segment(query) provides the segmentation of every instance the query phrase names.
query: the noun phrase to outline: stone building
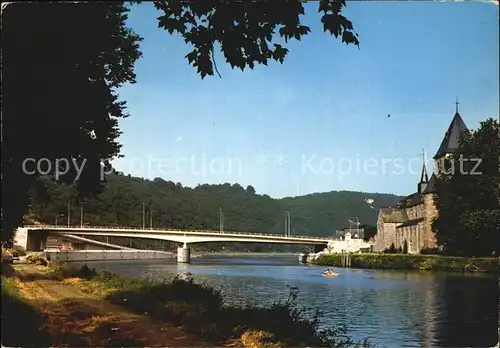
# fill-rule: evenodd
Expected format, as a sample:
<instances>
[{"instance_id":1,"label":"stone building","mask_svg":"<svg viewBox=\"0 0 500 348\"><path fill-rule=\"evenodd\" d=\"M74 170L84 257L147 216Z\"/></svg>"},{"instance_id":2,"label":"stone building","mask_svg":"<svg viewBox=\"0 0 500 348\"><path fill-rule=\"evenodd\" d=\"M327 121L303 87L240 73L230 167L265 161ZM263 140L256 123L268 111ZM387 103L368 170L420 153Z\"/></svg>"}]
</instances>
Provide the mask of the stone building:
<instances>
[{"instance_id":1,"label":"stone building","mask_svg":"<svg viewBox=\"0 0 500 348\"><path fill-rule=\"evenodd\" d=\"M399 202L396 207L386 207L380 208L377 223L377 233L373 239L374 251L382 251L393 244L397 248L404 248L406 243L408 253L419 254L423 248L437 248L436 234L432 227L433 221L437 218L438 214L435 202L436 184L437 177L444 171L444 159L458 149L461 133L468 130L457 108L456 112L440 146L434 157L434 172L429 180L425 163L424 163L416 192L406 197Z\"/></svg>"}]
</instances>

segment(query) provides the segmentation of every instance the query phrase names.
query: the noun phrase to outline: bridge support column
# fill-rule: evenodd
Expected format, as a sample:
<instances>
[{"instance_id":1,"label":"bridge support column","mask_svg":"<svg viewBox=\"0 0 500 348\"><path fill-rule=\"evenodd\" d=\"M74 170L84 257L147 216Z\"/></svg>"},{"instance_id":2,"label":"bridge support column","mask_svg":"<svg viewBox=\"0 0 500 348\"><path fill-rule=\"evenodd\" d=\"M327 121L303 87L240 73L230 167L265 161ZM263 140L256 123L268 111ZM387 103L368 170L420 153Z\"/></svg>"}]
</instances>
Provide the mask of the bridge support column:
<instances>
[{"instance_id":1,"label":"bridge support column","mask_svg":"<svg viewBox=\"0 0 500 348\"><path fill-rule=\"evenodd\" d=\"M41 251L45 250L47 246L47 242L48 236L44 235L41 236L40 245L40 249Z\"/></svg>"},{"instance_id":2,"label":"bridge support column","mask_svg":"<svg viewBox=\"0 0 500 348\"><path fill-rule=\"evenodd\" d=\"M178 247L177 252L177 262L180 263L190 263L190 249L185 242L184 245L182 247Z\"/></svg>"},{"instance_id":3,"label":"bridge support column","mask_svg":"<svg viewBox=\"0 0 500 348\"><path fill-rule=\"evenodd\" d=\"M25 250L28 251L42 251L46 248L47 242L47 237L48 239L47 233L46 233L42 231L36 231L30 230L32 231L27 231L26 242L26 246Z\"/></svg>"}]
</instances>

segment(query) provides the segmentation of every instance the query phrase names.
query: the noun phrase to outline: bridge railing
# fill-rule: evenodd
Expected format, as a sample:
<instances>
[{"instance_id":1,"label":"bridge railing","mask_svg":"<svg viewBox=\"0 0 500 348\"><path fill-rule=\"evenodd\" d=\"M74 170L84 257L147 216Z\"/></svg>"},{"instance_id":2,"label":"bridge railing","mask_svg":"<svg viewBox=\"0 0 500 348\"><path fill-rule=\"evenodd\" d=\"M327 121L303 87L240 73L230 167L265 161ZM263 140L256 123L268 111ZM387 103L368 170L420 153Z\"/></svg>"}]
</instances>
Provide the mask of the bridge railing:
<instances>
[{"instance_id":1,"label":"bridge railing","mask_svg":"<svg viewBox=\"0 0 500 348\"><path fill-rule=\"evenodd\" d=\"M188 234L205 233L221 235L257 236L264 236L291 240L296 239L321 240L333 240L335 237L298 236L286 236L279 234L271 234L252 232L226 231L210 230L197 230L199 229L188 230L172 228L152 228L130 227L97 226L93 226L87 225L82 227L78 226L69 226L69 227L61 225L25 225L24 228L37 229L46 229L67 231L90 230L105 230L122 232L128 230L163 233L161 232L175 232Z\"/></svg>"}]
</instances>

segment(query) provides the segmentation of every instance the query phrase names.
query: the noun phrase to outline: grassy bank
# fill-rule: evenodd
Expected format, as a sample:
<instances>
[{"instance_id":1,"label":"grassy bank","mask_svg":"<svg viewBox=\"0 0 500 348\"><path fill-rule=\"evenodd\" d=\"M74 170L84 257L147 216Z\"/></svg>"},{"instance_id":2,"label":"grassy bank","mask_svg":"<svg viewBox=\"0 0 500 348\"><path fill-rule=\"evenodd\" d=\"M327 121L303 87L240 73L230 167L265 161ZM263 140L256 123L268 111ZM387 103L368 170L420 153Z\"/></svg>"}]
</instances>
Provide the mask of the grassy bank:
<instances>
[{"instance_id":1,"label":"grassy bank","mask_svg":"<svg viewBox=\"0 0 500 348\"><path fill-rule=\"evenodd\" d=\"M44 320L42 315L25 299L21 295L15 279L3 275L9 270L2 269L1 287L2 289L2 309L1 319L2 345L10 347L45 347L50 346L50 335L46 332L40 331L39 328L42 327Z\"/></svg>"},{"instance_id":2,"label":"grassy bank","mask_svg":"<svg viewBox=\"0 0 500 348\"><path fill-rule=\"evenodd\" d=\"M156 322L169 323L172 327L194 335L214 346L264 347L314 346L319 347L366 347L370 346L367 342L355 343L348 337L343 329L322 330L318 328L320 313L312 317L305 316L305 310L297 305L297 289L291 289L289 296L266 307L247 306L241 308L226 306L221 291L208 286L195 283L192 279L183 280L176 277L159 281L126 278L106 273L96 273L86 268L76 272L70 268L53 268L37 266L37 269L43 269L44 277L57 283L57 289L66 293L81 293L80 298L85 298L112 305L137 315L150 318ZM2 288L6 283L7 289L22 295L28 285L26 278L18 274L17 278L2 279ZM83 320L90 320L87 326L92 326L91 320L96 314L89 313L81 306L71 312L77 313L75 321L79 323ZM139 344L139 338L129 334L128 341L120 341L120 346L144 346L145 343ZM51 345L69 343L60 337L54 338L60 330L49 330L52 336ZM40 316L36 311L25 315L36 319L32 326L37 327ZM194 343L177 345L171 342L162 342L165 346L200 346ZM80 327L80 332L88 332L90 328ZM65 319L64 325L68 327L70 319ZM107 346L100 341L99 346ZM18 316L21 321L26 319ZM142 318L138 323L145 322Z\"/></svg>"},{"instance_id":3,"label":"grassy bank","mask_svg":"<svg viewBox=\"0 0 500 348\"><path fill-rule=\"evenodd\" d=\"M351 254L351 267L365 269L390 269L413 270L447 271L456 272L473 272L493 274L500 274L500 258L477 258L455 257L432 255L387 254L371 254ZM341 264L341 254L323 254L313 262L315 265L326 266L335 266L339 267Z\"/></svg>"}]
</instances>

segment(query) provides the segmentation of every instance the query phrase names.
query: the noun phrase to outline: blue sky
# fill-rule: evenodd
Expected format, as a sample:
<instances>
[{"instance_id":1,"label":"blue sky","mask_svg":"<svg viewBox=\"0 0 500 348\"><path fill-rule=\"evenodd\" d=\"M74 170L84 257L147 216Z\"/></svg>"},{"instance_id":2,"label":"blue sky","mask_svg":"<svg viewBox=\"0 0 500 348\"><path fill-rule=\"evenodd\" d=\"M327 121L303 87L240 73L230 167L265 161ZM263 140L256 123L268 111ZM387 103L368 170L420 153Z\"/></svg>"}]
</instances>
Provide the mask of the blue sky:
<instances>
[{"instance_id":1,"label":"blue sky","mask_svg":"<svg viewBox=\"0 0 500 348\"><path fill-rule=\"evenodd\" d=\"M469 2L459 3L419 2L350 2L345 12L360 36L360 49L345 45L322 31L316 3L307 4L303 20L313 31L301 41L289 43L290 54L283 64L274 63L243 72L231 69L220 56L216 59L223 79L216 76L202 80L184 57L190 50L181 38L158 28L156 18L159 14L150 3L133 6L128 24L144 38L140 48L144 56L136 63L137 83L120 88L120 97L127 102L131 117L120 121L123 158L112 162L117 169L126 173L151 179L159 177L193 187L203 183L236 183L253 186L257 193L280 197L339 190L409 194L416 190L422 159L419 153L426 152L429 166L454 113L456 95L460 102L460 113L469 128L477 128L481 120L499 115L499 53L498 6L490 3Z\"/></svg>"}]
</instances>

